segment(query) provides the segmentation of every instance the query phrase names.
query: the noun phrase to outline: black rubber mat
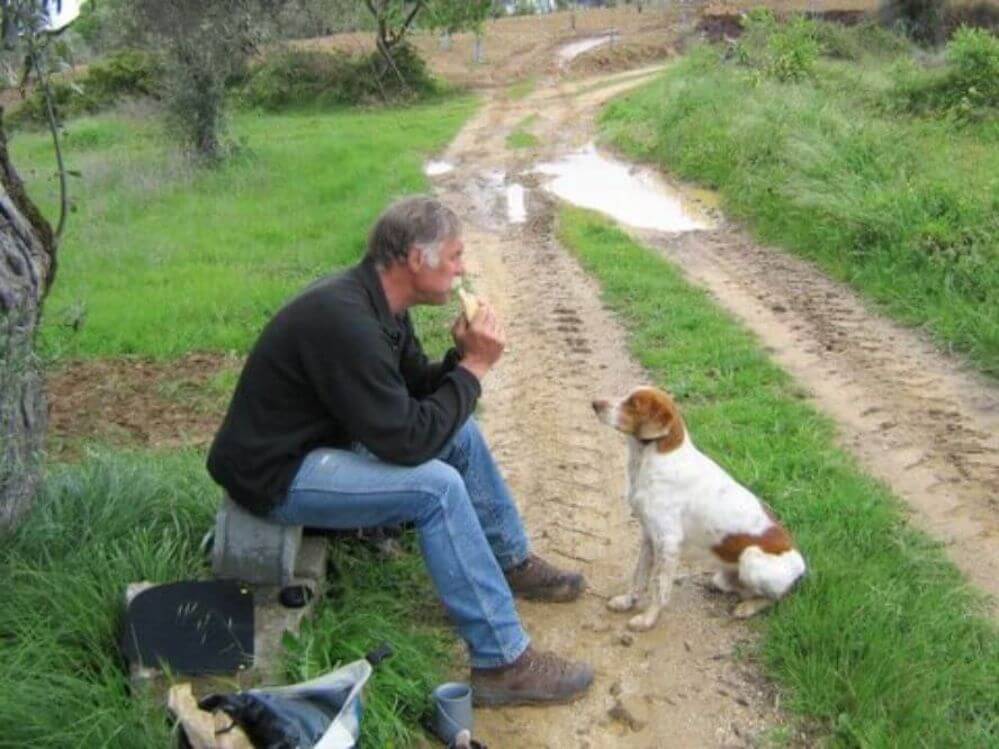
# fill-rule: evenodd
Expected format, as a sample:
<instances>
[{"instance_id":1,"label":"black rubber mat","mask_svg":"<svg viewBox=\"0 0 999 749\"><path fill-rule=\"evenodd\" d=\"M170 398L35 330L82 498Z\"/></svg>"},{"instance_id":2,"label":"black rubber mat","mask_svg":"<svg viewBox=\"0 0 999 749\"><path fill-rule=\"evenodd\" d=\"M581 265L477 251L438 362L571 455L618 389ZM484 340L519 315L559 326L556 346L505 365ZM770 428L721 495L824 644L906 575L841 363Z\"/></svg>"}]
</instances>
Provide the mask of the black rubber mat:
<instances>
[{"instance_id":1,"label":"black rubber mat","mask_svg":"<svg viewBox=\"0 0 999 749\"><path fill-rule=\"evenodd\" d=\"M254 609L252 592L232 580L180 582L153 587L137 595L127 608L120 645L128 661L144 667L160 667L164 665L174 672L191 675L233 673L241 667L252 665L254 650Z\"/></svg>"}]
</instances>

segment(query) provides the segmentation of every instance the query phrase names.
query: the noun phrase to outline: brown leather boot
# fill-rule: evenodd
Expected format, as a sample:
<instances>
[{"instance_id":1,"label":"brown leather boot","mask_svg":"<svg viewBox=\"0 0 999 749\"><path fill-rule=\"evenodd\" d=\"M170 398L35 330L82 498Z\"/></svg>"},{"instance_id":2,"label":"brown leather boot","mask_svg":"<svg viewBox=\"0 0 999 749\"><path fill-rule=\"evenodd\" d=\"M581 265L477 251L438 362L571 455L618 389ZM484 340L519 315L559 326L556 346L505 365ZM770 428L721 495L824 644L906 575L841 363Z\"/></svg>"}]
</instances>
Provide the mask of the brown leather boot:
<instances>
[{"instance_id":1,"label":"brown leather boot","mask_svg":"<svg viewBox=\"0 0 999 749\"><path fill-rule=\"evenodd\" d=\"M512 592L516 595L528 600L556 602L569 602L577 599L585 588L585 580L581 573L563 571L532 553L526 560L516 567L504 572Z\"/></svg>"},{"instance_id":2,"label":"brown leather boot","mask_svg":"<svg viewBox=\"0 0 999 749\"><path fill-rule=\"evenodd\" d=\"M481 706L547 704L571 702L584 694L594 680L593 668L588 663L567 661L552 653L536 651L529 647L514 663L499 668L485 669L472 669L471 680L474 705Z\"/></svg>"}]
</instances>

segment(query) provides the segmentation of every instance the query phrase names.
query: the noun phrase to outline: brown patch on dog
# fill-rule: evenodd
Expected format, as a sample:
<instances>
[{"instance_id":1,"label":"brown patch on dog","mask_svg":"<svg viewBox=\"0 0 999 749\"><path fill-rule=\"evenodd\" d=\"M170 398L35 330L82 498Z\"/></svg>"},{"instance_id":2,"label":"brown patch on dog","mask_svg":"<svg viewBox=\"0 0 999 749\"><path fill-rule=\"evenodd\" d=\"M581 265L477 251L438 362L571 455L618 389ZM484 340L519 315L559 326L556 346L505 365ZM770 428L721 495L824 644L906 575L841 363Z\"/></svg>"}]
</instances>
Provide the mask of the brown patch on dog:
<instances>
[{"instance_id":1,"label":"brown patch on dog","mask_svg":"<svg viewBox=\"0 0 999 749\"><path fill-rule=\"evenodd\" d=\"M793 549L792 539L785 529L779 524L775 524L761 534L751 534L741 533L728 535L723 538L722 542L712 547L712 552L721 560L727 563L736 564L744 550L751 546L757 546L766 553L777 555Z\"/></svg>"},{"instance_id":2,"label":"brown patch on dog","mask_svg":"<svg viewBox=\"0 0 999 749\"><path fill-rule=\"evenodd\" d=\"M621 411L622 420L627 420L628 424L622 424L621 430L634 434L639 440L657 440L657 450L662 454L676 449L683 443L685 432L684 423L676 405L668 394L660 390L652 388L642 388L632 393L623 404Z\"/></svg>"}]
</instances>

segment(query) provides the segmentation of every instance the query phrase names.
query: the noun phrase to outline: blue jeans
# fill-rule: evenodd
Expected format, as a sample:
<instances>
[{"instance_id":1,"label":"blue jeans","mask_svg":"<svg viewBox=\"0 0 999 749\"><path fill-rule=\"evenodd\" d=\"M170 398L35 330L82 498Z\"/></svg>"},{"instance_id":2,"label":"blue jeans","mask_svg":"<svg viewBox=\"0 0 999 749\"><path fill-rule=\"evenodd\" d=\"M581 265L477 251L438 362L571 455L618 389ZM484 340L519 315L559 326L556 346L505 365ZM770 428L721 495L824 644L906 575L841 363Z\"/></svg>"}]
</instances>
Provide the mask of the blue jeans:
<instances>
[{"instance_id":1,"label":"blue jeans","mask_svg":"<svg viewBox=\"0 0 999 749\"><path fill-rule=\"evenodd\" d=\"M528 542L516 506L476 423L470 418L437 458L414 467L384 463L365 449L317 449L308 454L292 483L285 501L269 514L276 523L331 529L352 529L414 523L418 531L421 549L430 575L447 610L468 645L473 668L489 668L511 663L528 647L529 639L522 627L503 571L528 558Z\"/></svg>"}]
</instances>

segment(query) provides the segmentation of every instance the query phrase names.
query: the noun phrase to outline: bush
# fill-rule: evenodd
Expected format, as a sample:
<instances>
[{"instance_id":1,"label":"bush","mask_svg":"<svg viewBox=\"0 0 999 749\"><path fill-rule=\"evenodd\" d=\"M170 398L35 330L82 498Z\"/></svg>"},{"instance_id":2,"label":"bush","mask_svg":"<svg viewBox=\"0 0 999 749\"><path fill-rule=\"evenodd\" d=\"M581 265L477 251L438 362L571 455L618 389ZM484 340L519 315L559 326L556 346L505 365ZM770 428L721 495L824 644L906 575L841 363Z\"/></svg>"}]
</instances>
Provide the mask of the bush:
<instances>
[{"instance_id":1,"label":"bush","mask_svg":"<svg viewBox=\"0 0 999 749\"><path fill-rule=\"evenodd\" d=\"M353 56L338 52L290 49L269 58L252 71L242 91L242 97L246 104L270 110L292 107L315 105L325 106L358 104L432 93L436 90L423 61L411 46L404 44L393 50L393 57L398 73L391 69L380 55Z\"/></svg>"},{"instance_id":2,"label":"bush","mask_svg":"<svg viewBox=\"0 0 999 749\"><path fill-rule=\"evenodd\" d=\"M900 68L896 73L894 96L898 108L916 113L951 116L961 120L979 120L994 116L999 108L999 38L986 30L963 28L957 31L946 49L946 65L934 68L919 68L912 65Z\"/></svg>"},{"instance_id":3,"label":"bush","mask_svg":"<svg viewBox=\"0 0 999 749\"><path fill-rule=\"evenodd\" d=\"M95 96L110 99L126 96L157 96L158 81L162 71L160 61L148 52L126 49L115 53L90 65L82 82Z\"/></svg>"},{"instance_id":4,"label":"bush","mask_svg":"<svg viewBox=\"0 0 999 749\"><path fill-rule=\"evenodd\" d=\"M745 33L737 45L737 58L742 64L756 69L768 76L783 81L794 81L810 76L821 49L815 22L800 16L795 16L785 23L781 23L769 9L754 9L743 18Z\"/></svg>"},{"instance_id":5,"label":"bush","mask_svg":"<svg viewBox=\"0 0 999 749\"><path fill-rule=\"evenodd\" d=\"M999 107L999 38L987 30L963 28L957 31L948 47L948 58L952 67L951 83L956 93L961 92L963 96L970 96L985 106Z\"/></svg>"},{"instance_id":6,"label":"bush","mask_svg":"<svg viewBox=\"0 0 999 749\"><path fill-rule=\"evenodd\" d=\"M822 54L835 59L852 60L859 60L865 57L893 57L907 50L909 44L905 38L875 23L869 21L850 27L835 22L819 21L815 23L815 37L820 46Z\"/></svg>"},{"instance_id":7,"label":"bush","mask_svg":"<svg viewBox=\"0 0 999 749\"><path fill-rule=\"evenodd\" d=\"M159 61L150 54L135 50L122 50L90 65L85 74L72 81L54 80L51 84L52 97L58 116L62 119L83 114L93 113L111 106L126 97L152 96L157 98L157 87L161 69ZM37 88L10 117L13 123L43 123L47 121L47 109L42 91Z\"/></svg>"},{"instance_id":8,"label":"bush","mask_svg":"<svg viewBox=\"0 0 999 749\"><path fill-rule=\"evenodd\" d=\"M946 37L950 38L956 30L964 26L989 30L994 33L999 32L999 6L993 2L982 1L974 4L964 3L957 5L949 5L945 11L944 28Z\"/></svg>"}]
</instances>

